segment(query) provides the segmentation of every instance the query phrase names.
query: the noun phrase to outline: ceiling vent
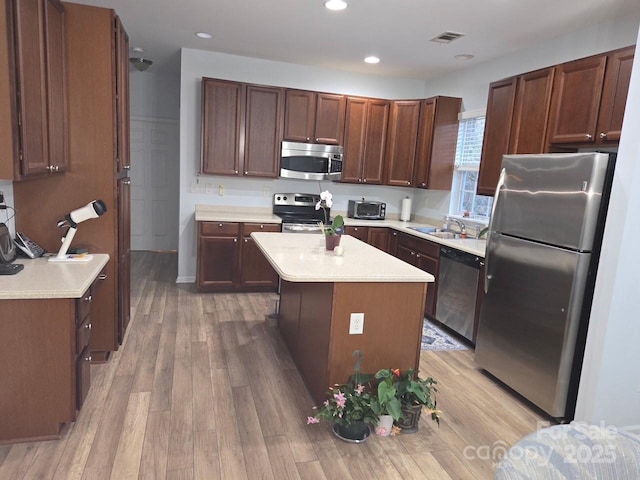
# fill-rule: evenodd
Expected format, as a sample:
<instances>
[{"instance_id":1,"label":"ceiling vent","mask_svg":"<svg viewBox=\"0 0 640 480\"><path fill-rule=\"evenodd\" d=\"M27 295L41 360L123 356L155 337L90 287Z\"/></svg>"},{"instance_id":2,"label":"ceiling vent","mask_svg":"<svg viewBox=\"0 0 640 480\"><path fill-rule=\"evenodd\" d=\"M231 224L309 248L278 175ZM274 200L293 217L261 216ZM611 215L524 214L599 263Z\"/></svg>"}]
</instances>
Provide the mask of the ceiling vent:
<instances>
[{"instance_id":1,"label":"ceiling vent","mask_svg":"<svg viewBox=\"0 0 640 480\"><path fill-rule=\"evenodd\" d=\"M466 35L463 33L447 31L431 39L430 41L438 43L449 43L462 37Z\"/></svg>"}]
</instances>

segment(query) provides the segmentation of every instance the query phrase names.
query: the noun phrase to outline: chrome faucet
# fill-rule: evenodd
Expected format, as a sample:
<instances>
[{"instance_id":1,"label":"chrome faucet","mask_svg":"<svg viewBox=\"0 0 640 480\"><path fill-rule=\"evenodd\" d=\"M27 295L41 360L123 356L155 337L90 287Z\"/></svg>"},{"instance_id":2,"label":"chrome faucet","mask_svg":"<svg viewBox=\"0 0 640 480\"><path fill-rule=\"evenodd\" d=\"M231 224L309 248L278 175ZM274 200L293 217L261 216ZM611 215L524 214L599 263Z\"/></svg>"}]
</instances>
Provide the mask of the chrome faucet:
<instances>
[{"instance_id":1,"label":"chrome faucet","mask_svg":"<svg viewBox=\"0 0 640 480\"><path fill-rule=\"evenodd\" d=\"M450 219L450 221L458 225L459 229L459 233L462 234L466 233L466 228L464 224L464 223L457 219L453 218Z\"/></svg>"}]
</instances>

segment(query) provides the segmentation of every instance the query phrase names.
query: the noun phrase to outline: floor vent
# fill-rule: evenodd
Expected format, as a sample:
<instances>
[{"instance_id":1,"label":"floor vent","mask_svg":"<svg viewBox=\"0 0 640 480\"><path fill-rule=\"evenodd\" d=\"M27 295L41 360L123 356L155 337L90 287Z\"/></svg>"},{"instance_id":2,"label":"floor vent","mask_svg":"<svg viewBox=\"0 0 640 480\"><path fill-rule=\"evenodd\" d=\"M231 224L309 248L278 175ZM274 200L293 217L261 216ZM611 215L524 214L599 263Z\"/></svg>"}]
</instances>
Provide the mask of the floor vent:
<instances>
[{"instance_id":1,"label":"floor vent","mask_svg":"<svg viewBox=\"0 0 640 480\"><path fill-rule=\"evenodd\" d=\"M466 35L463 33L447 31L431 39L430 41L438 43L449 43L462 37Z\"/></svg>"}]
</instances>

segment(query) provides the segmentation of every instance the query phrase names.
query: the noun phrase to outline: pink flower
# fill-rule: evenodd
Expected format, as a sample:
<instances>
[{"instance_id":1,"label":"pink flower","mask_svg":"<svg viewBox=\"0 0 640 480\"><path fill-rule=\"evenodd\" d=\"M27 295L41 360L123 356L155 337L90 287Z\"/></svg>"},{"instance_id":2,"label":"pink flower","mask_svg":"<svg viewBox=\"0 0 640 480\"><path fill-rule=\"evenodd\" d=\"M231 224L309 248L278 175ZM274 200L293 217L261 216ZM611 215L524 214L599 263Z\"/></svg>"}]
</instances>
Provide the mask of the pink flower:
<instances>
[{"instance_id":1,"label":"pink flower","mask_svg":"<svg viewBox=\"0 0 640 480\"><path fill-rule=\"evenodd\" d=\"M328 407L329 405L329 400L325 400L324 405L324 406Z\"/></svg>"},{"instance_id":2,"label":"pink flower","mask_svg":"<svg viewBox=\"0 0 640 480\"><path fill-rule=\"evenodd\" d=\"M336 394L334 394L334 397L338 406L341 408L344 408L346 404L346 399L345 395L341 392L340 391Z\"/></svg>"},{"instance_id":3,"label":"pink flower","mask_svg":"<svg viewBox=\"0 0 640 480\"><path fill-rule=\"evenodd\" d=\"M385 427L381 426L377 428L376 433L378 435L382 436L386 436L387 434L387 430Z\"/></svg>"},{"instance_id":4,"label":"pink flower","mask_svg":"<svg viewBox=\"0 0 640 480\"><path fill-rule=\"evenodd\" d=\"M307 419L307 425L311 424L315 424L319 423L319 420L316 418L312 416L308 416Z\"/></svg>"},{"instance_id":5,"label":"pink flower","mask_svg":"<svg viewBox=\"0 0 640 480\"><path fill-rule=\"evenodd\" d=\"M356 390L356 391L358 394L362 394L365 389L364 385L360 384L358 384Z\"/></svg>"}]
</instances>

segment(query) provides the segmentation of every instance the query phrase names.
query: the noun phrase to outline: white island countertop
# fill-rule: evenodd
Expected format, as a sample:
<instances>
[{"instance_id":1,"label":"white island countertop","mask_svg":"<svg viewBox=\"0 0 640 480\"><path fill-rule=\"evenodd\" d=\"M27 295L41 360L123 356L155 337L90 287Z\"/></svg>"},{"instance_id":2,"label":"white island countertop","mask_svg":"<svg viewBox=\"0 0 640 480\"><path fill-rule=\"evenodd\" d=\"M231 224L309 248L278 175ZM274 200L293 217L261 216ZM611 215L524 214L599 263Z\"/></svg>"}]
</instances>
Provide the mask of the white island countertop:
<instances>
[{"instance_id":1,"label":"white island countertop","mask_svg":"<svg viewBox=\"0 0 640 480\"><path fill-rule=\"evenodd\" d=\"M0 276L0 300L14 300L56 298L81 298L110 259L109 254L93 254L90 261L79 263L62 263L48 262L46 258L28 259L19 259L15 262L25 264L24 269L14 275L6 275Z\"/></svg>"},{"instance_id":2,"label":"white island countertop","mask_svg":"<svg viewBox=\"0 0 640 480\"><path fill-rule=\"evenodd\" d=\"M349 235L343 235L340 244L343 250L343 255L338 255L332 251L326 251L324 239L321 235L290 233L255 232L251 234L259 248L283 280L296 282L434 282L434 276L419 269Z\"/></svg>"}]
</instances>

